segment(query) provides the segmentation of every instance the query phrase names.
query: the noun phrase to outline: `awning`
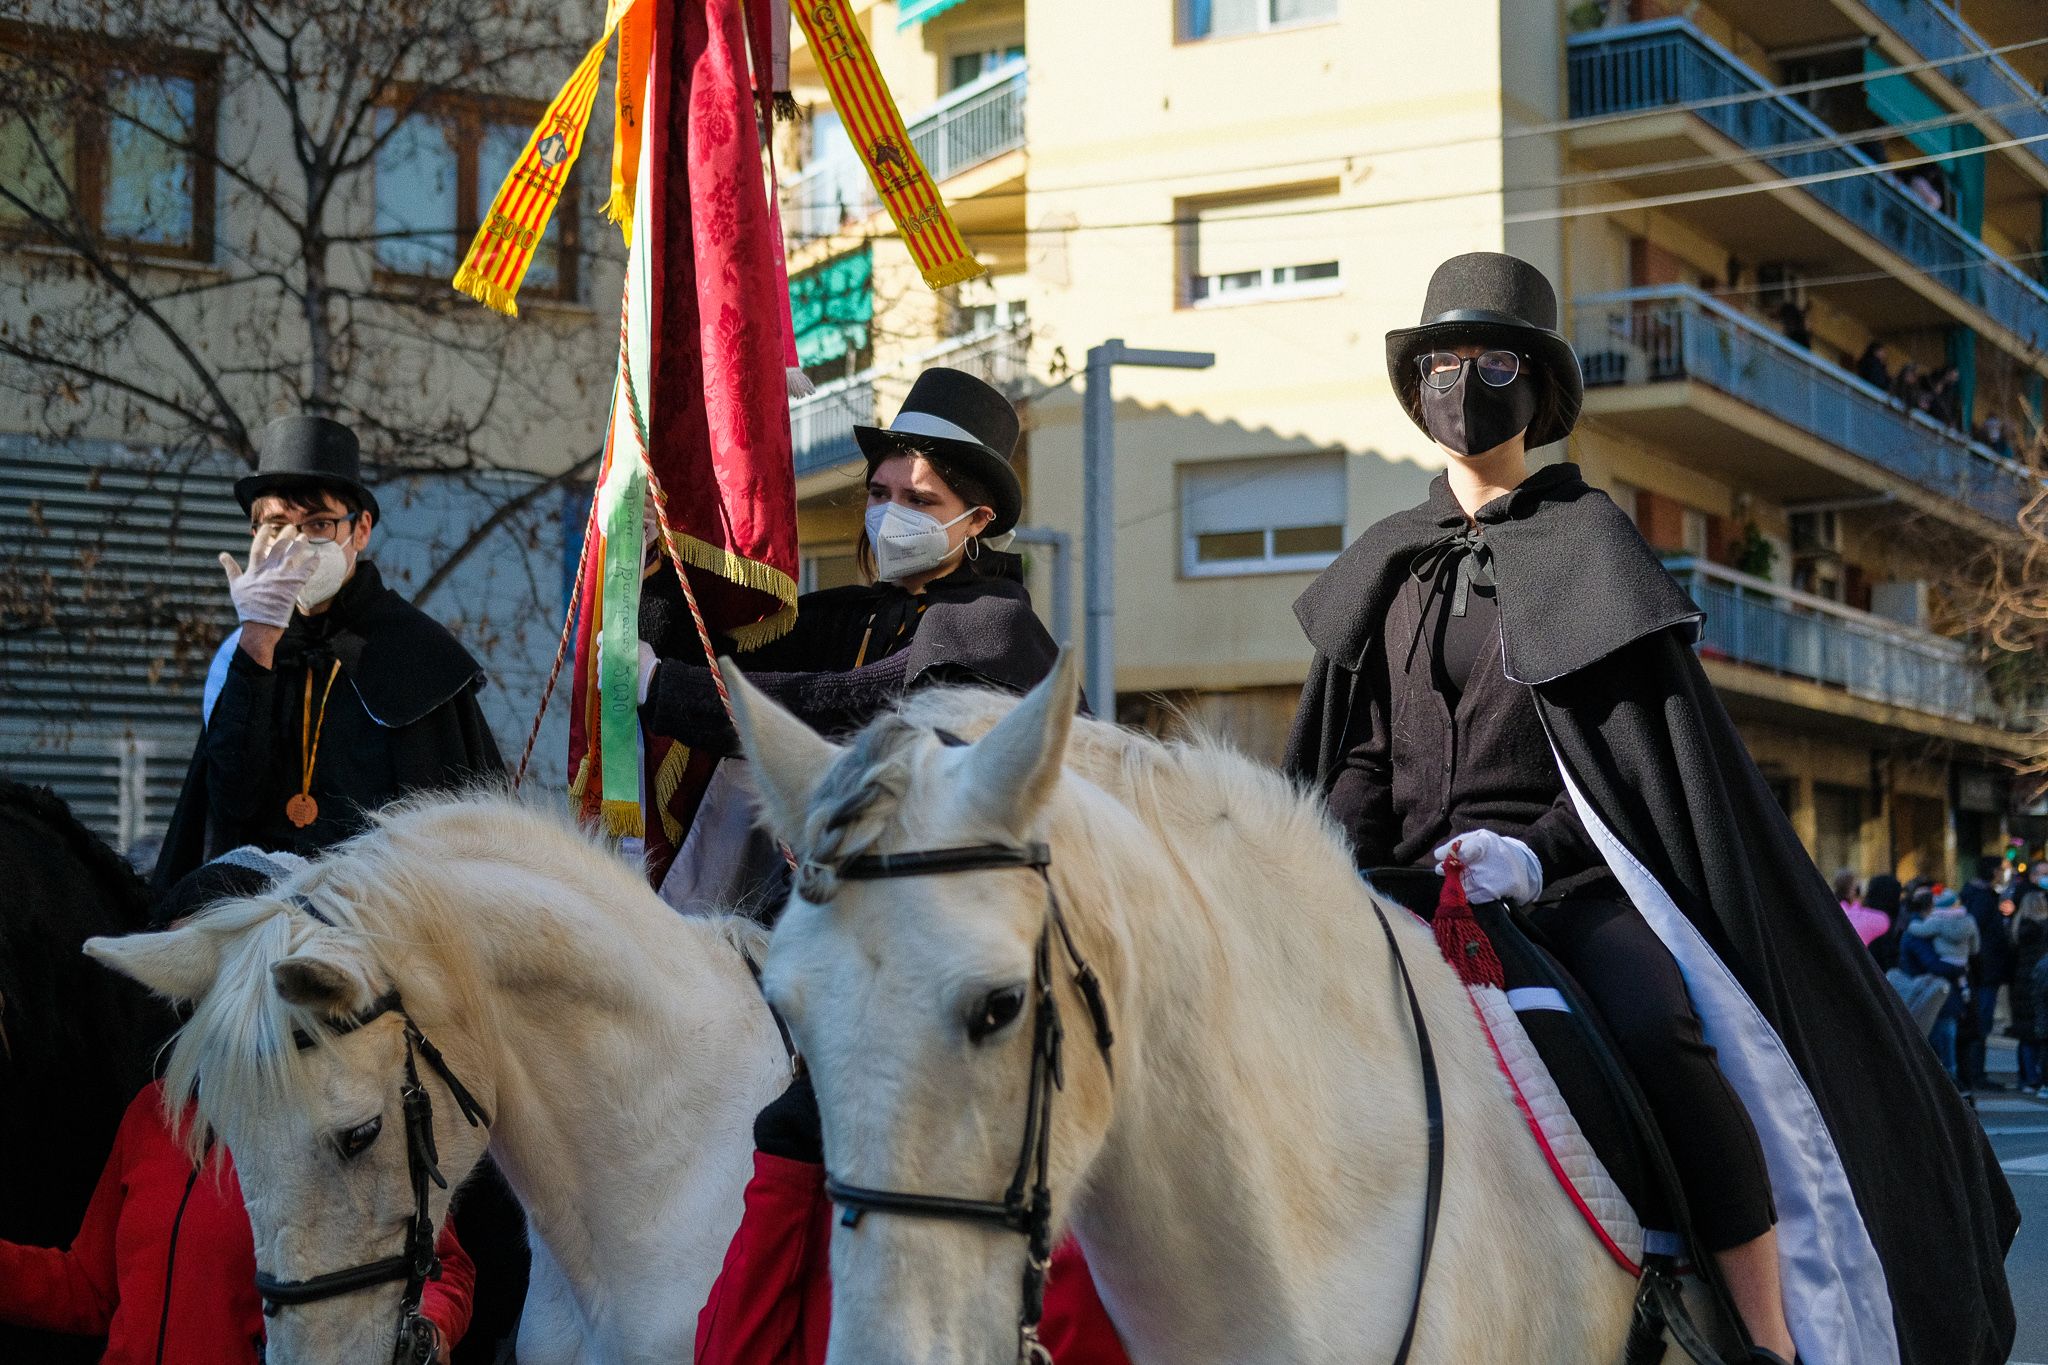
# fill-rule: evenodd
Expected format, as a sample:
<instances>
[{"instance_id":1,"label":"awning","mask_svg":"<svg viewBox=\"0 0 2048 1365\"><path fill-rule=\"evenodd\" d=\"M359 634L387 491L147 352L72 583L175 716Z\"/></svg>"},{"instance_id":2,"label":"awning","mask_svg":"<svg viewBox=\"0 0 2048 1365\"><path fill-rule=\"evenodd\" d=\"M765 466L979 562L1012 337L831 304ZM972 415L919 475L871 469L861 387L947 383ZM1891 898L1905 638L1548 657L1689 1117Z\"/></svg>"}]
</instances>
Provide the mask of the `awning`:
<instances>
[{"instance_id":1,"label":"awning","mask_svg":"<svg viewBox=\"0 0 2048 1365\"><path fill-rule=\"evenodd\" d=\"M825 363L866 347L873 310L871 248L865 247L792 277L790 284L792 319L800 364L807 367Z\"/></svg>"},{"instance_id":2,"label":"awning","mask_svg":"<svg viewBox=\"0 0 2048 1365\"><path fill-rule=\"evenodd\" d=\"M898 14L898 30L904 30L925 22L956 7L963 0L900 0Z\"/></svg>"}]
</instances>

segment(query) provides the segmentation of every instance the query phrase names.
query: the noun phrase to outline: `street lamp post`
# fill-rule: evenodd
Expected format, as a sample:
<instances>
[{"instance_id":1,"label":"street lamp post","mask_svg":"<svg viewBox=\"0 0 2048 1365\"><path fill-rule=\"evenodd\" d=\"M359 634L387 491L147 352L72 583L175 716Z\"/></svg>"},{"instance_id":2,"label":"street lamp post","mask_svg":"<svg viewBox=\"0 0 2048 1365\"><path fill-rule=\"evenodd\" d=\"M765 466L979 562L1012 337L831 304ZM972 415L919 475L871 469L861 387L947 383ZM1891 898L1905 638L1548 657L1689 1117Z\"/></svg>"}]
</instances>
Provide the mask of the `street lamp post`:
<instances>
[{"instance_id":1,"label":"street lamp post","mask_svg":"<svg viewBox=\"0 0 2048 1365\"><path fill-rule=\"evenodd\" d=\"M1087 354L1083 417L1086 609L1086 691L1098 716L1115 719L1114 614L1114 400L1111 385L1111 368L1118 365L1205 370L1215 363L1215 353L1130 348L1118 337L1091 348Z\"/></svg>"}]
</instances>

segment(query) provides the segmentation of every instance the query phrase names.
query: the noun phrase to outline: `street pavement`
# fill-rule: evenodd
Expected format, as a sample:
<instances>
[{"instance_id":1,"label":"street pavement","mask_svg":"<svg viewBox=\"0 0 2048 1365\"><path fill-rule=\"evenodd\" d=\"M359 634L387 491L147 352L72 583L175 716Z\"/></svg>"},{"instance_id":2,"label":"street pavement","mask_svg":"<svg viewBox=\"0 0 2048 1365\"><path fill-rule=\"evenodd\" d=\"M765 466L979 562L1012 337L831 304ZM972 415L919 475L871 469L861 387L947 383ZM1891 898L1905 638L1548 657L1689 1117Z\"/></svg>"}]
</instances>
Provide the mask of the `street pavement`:
<instances>
[{"instance_id":1,"label":"street pavement","mask_svg":"<svg viewBox=\"0 0 2048 1365\"><path fill-rule=\"evenodd\" d=\"M2023 1222L2007 1261L2008 1279L2015 1302L2019 1328L2012 1358L2015 1365L2048 1365L2048 1101L2014 1092L1977 1094L1978 1114L2017 1198ZM2010 1040L1998 1038L1990 1046L1986 1066L1993 1078L2010 1085L2016 1081L2014 1054Z\"/></svg>"}]
</instances>

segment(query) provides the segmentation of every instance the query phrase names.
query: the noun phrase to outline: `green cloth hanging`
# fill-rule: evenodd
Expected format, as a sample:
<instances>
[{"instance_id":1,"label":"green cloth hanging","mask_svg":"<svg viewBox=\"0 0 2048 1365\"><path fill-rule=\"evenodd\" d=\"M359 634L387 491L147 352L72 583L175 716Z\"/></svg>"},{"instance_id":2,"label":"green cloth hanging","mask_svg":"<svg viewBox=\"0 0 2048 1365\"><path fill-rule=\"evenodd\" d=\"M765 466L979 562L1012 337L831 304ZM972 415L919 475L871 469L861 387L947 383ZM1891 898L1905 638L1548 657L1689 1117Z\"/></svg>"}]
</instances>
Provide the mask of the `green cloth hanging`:
<instances>
[{"instance_id":1,"label":"green cloth hanging","mask_svg":"<svg viewBox=\"0 0 2048 1365\"><path fill-rule=\"evenodd\" d=\"M1953 113L1937 101L1909 77L1901 74L1868 79L1863 83L1871 112L1891 125L1906 125L1953 117ZM1982 237L1985 199L1985 156L1978 153L1940 161L1954 194L1957 224L1972 237ZM1984 146L1985 140L1977 129L1965 122L1903 134L1919 150L1937 156ZM1864 68L1867 73L1893 70L1895 65L1874 47L1864 49Z\"/></svg>"},{"instance_id":2,"label":"green cloth hanging","mask_svg":"<svg viewBox=\"0 0 2048 1365\"><path fill-rule=\"evenodd\" d=\"M805 368L831 361L867 347L873 314L873 267L871 247L863 246L859 250L839 257L790 278L791 311L799 362Z\"/></svg>"}]
</instances>

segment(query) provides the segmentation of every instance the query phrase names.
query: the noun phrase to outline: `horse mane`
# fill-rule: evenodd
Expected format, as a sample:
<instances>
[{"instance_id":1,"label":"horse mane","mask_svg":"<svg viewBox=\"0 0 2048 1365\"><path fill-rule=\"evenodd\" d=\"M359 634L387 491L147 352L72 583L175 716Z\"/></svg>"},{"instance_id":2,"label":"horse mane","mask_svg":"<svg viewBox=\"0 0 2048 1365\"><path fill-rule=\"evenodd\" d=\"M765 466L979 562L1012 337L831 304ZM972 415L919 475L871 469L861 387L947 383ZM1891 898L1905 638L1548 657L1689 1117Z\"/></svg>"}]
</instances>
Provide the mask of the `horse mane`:
<instances>
[{"instance_id":1,"label":"horse mane","mask_svg":"<svg viewBox=\"0 0 2048 1365\"><path fill-rule=\"evenodd\" d=\"M444 793L405 799L378 812L370 828L328 851L260 896L222 902L190 920L188 928L221 940L221 966L213 984L175 1040L166 1074L166 1110L180 1123L204 1080L209 1110L240 1122L271 1105L302 1102L310 1074L294 1036L302 1032L321 1047L331 1036L318 1014L286 1001L274 988L271 967L332 931L293 911L293 898L303 896L337 925L366 941L378 979L362 983L368 996L399 986L415 949L428 946L446 975L441 987L465 1017L487 1021L493 1000L468 934L478 896L489 894L489 881L477 875L480 862L574 889L589 903L614 906L649 896L646 883L597 836L577 826L567 815L521 801L494 784L451 796ZM760 955L767 931L735 917L716 921L725 940L743 954ZM194 1124L183 1133L188 1150L203 1150L207 1135Z\"/></svg>"},{"instance_id":2,"label":"horse mane","mask_svg":"<svg viewBox=\"0 0 2048 1365\"><path fill-rule=\"evenodd\" d=\"M80 821L66 802L46 786L30 785L0 776L0 825L40 824L57 839L63 851L79 862L106 896L116 919L116 929L135 929L144 926L149 902L148 885L129 863Z\"/></svg>"}]
</instances>

